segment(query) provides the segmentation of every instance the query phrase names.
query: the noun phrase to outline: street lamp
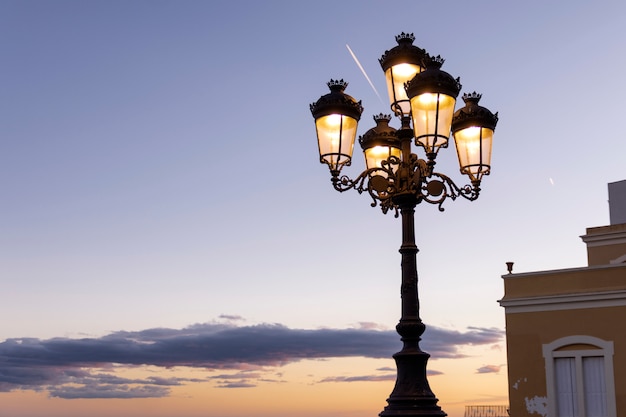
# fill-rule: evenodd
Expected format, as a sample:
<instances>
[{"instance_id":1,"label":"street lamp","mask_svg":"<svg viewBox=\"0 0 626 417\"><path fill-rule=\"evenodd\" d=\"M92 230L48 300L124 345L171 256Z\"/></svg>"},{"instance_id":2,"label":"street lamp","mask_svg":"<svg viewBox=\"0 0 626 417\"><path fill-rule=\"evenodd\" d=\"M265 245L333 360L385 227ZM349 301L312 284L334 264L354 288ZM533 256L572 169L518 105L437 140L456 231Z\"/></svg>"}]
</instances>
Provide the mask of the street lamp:
<instances>
[{"instance_id":1,"label":"street lamp","mask_svg":"<svg viewBox=\"0 0 626 417\"><path fill-rule=\"evenodd\" d=\"M329 165L333 187L340 192L354 189L360 193L367 192L373 200L372 206L380 206L383 213L393 212L402 217L401 274L401 317L396 329L403 343L401 351L393 355L397 368L397 377L394 389L387 400L388 404L379 415L383 417L442 416L447 415L437 404L438 400L430 389L426 375L426 364L430 355L420 349L419 344L425 327L419 315L419 306L414 217L415 206L423 201L437 205L442 212L445 199L455 200L459 196L471 201L478 199L482 177L489 174L493 134L499 116L479 105L480 93L463 94L465 106L454 112L456 99L461 89L460 82L441 69L444 59L428 55L424 50L413 45L414 35L402 33L396 37L398 45L385 53L379 60L386 77L392 112L400 118L401 128L397 130L389 126L392 116L380 114L373 117L377 125L358 138L366 160L366 169L354 179L341 174L342 167L350 165L358 123L363 109L361 102L344 93L348 83L342 80L331 80L328 84L331 92L310 105L316 126L321 163ZM455 142L461 173L469 176L471 185L457 186L448 176L434 171L435 160L440 149L447 147L451 133ZM420 158L412 152L412 144L423 148L426 159Z\"/></svg>"}]
</instances>

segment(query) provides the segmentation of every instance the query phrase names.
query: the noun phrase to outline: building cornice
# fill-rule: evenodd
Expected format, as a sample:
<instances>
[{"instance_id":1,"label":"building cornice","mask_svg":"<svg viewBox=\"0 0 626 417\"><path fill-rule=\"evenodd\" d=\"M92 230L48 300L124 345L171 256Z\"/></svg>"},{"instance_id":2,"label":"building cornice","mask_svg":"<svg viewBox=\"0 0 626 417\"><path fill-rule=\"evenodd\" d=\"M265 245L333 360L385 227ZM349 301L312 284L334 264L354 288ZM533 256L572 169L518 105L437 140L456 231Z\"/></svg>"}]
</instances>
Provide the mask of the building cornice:
<instances>
[{"instance_id":1,"label":"building cornice","mask_svg":"<svg viewBox=\"0 0 626 417\"><path fill-rule=\"evenodd\" d=\"M603 228L593 229L588 229L587 234L579 237L585 242L588 247L607 246L605 245L626 244L626 231L621 227L617 230L611 230L610 228L605 232L599 232ZM593 230L592 234L589 232Z\"/></svg>"},{"instance_id":2,"label":"building cornice","mask_svg":"<svg viewBox=\"0 0 626 417\"><path fill-rule=\"evenodd\" d=\"M625 268L624 262L619 264L610 264L587 266L571 268L567 268L551 270L546 270L530 272L514 273L507 274L501 275L501 278L505 279L512 279L528 277L544 275L568 274L574 272L579 272L605 269L618 268Z\"/></svg>"},{"instance_id":3,"label":"building cornice","mask_svg":"<svg viewBox=\"0 0 626 417\"><path fill-rule=\"evenodd\" d=\"M564 295L555 295L531 297L524 297L498 300L499 304L504 307L506 314L566 310L594 308L617 307L626 306L626 289L613 291L580 293Z\"/></svg>"}]
</instances>

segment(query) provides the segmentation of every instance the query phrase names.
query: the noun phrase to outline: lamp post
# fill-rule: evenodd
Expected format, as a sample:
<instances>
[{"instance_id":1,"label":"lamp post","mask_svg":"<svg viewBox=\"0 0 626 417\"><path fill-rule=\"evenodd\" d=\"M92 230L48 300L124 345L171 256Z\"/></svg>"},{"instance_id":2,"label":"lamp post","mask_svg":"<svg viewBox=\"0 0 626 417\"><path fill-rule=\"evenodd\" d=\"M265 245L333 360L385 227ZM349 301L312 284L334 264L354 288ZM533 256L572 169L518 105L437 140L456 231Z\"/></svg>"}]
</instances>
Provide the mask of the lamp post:
<instances>
[{"instance_id":1,"label":"lamp post","mask_svg":"<svg viewBox=\"0 0 626 417\"><path fill-rule=\"evenodd\" d=\"M426 367L429 354L421 350L419 344L425 328L419 314L418 279L417 273L414 216L416 206L423 202L437 205L440 211L445 200L461 197L471 201L478 199L482 177L490 173L492 138L499 117L478 104L482 95L475 93L463 95L465 106L454 112L456 99L461 89L460 81L441 70L443 58L430 56L422 49L413 45L414 35L402 33L396 37L398 45L387 51L379 60L386 77L392 112L400 119L401 127L397 130L390 126L391 115L380 114L373 117L377 125L358 138L366 160L366 169L354 179L341 174L343 167L350 165L359 122L363 109L361 102L344 93L347 83L342 80L332 80L327 84L331 91L309 107L315 120L321 162L329 166L333 186L339 193L353 189L360 193L367 192L372 199L372 207L380 206L383 213L393 212L402 219L401 270L401 317L396 327L403 343L401 351L393 355L397 368L397 377L394 389L387 400L388 404L379 415L383 417L442 416L447 415L437 404L438 400L430 388L426 377ZM457 186L448 176L434 171L435 160L440 149L447 147L451 132L454 139L461 173L468 175L471 185ZM411 151L413 144L424 149L425 160Z\"/></svg>"}]
</instances>

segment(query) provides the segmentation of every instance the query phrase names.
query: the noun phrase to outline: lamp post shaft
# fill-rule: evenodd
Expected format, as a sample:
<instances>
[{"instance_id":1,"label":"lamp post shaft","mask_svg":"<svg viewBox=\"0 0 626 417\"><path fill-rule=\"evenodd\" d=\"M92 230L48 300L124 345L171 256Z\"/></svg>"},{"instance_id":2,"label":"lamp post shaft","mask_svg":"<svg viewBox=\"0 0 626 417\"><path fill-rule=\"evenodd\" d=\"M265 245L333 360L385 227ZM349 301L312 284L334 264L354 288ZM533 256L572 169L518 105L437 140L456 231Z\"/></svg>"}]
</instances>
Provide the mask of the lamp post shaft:
<instances>
[{"instance_id":1,"label":"lamp post shaft","mask_svg":"<svg viewBox=\"0 0 626 417\"><path fill-rule=\"evenodd\" d=\"M379 415L383 417L398 417L425 416L442 417L447 415L437 404L438 400L431 390L426 377L426 365L430 355L420 349L419 342L424 331L425 327L419 315L418 280L416 259L418 250L415 241L415 233L414 214L417 200L413 194L395 195L394 202L399 206L402 220L402 244L399 250L402 258L401 267L402 273L401 296L402 304L401 317L396 329L403 342L403 347L401 351L393 355L397 368L397 377L395 386L390 396L387 400L388 404Z\"/></svg>"},{"instance_id":2,"label":"lamp post shaft","mask_svg":"<svg viewBox=\"0 0 626 417\"><path fill-rule=\"evenodd\" d=\"M399 250L401 257L401 296L402 310L401 321L418 322L422 323L419 314L419 308L417 264L417 257L418 249L415 242L415 227L414 220L415 204L409 201L400 207L402 222L402 244ZM406 196L408 201L412 196Z\"/></svg>"}]
</instances>

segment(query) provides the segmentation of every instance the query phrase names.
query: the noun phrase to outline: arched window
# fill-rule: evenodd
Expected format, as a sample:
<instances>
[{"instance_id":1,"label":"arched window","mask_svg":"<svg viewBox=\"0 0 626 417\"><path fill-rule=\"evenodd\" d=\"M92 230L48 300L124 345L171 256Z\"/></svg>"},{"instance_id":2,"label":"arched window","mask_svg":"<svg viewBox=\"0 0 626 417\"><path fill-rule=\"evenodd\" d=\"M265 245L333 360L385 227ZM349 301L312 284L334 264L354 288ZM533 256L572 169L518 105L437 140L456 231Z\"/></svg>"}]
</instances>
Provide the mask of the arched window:
<instances>
[{"instance_id":1,"label":"arched window","mask_svg":"<svg viewBox=\"0 0 626 417\"><path fill-rule=\"evenodd\" d=\"M560 417L616 417L615 396L613 372L613 342L589 336L568 336L543 345L543 352L546 368L546 378L549 416Z\"/></svg>"}]
</instances>

